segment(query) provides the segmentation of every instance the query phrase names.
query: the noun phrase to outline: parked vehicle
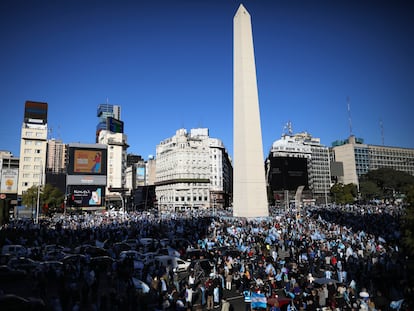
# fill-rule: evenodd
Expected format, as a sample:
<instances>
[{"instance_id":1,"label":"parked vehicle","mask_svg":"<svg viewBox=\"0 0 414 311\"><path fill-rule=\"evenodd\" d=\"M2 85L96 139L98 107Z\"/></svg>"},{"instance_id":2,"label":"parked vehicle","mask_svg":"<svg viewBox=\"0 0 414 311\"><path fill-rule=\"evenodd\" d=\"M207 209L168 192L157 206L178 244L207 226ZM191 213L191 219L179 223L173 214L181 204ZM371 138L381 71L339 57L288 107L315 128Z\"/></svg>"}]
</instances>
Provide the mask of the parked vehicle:
<instances>
[{"instance_id":1,"label":"parked vehicle","mask_svg":"<svg viewBox=\"0 0 414 311\"><path fill-rule=\"evenodd\" d=\"M190 262L186 261L174 256L164 255L160 255L162 256L156 256L153 260L160 262L158 263L163 265L163 266L172 268L174 272L180 273L181 272L186 272L190 266Z\"/></svg>"},{"instance_id":2,"label":"parked vehicle","mask_svg":"<svg viewBox=\"0 0 414 311\"><path fill-rule=\"evenodd\" d=\"M10 259L7 265L11 268L14 269L27 271L25 272L30 273L36 269L40 267L40 263L30 258L22 257L16 257Z\"/></svg>"},{"instance_id":3,"label":"parked vehicle","mask_svg":"<svg viewBox=\"0 0 414 311\"><path fill-rule=\"evenodd\" d=\"M17 245L13 244L15 245L4 245L2 248L1 255L10 254L17 257L26 256L28 255L28 251L27 248L22 245Z\"/></svg>"}]
</instances>

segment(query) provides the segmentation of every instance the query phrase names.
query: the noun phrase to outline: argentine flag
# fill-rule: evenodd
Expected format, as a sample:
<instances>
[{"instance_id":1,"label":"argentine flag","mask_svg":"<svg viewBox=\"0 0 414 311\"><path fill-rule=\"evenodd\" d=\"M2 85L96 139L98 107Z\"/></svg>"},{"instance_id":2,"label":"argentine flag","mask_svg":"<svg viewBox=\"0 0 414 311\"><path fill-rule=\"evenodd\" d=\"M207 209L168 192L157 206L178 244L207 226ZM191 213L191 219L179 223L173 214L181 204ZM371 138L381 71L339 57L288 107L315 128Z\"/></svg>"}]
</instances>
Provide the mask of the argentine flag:
<instances>
[{"instance_id":1,"label":"argentine flag","mask_svg":"<svg viewBox=\"0 0 414 311\"><path fill-rule=\"evenodd\" d=\"M261 308L266 309L267 305L267 302L265 294L261 293L254 293L253 291L251 298L252 299L251 306L252 309Z\"/></svg>"}]
</instances>

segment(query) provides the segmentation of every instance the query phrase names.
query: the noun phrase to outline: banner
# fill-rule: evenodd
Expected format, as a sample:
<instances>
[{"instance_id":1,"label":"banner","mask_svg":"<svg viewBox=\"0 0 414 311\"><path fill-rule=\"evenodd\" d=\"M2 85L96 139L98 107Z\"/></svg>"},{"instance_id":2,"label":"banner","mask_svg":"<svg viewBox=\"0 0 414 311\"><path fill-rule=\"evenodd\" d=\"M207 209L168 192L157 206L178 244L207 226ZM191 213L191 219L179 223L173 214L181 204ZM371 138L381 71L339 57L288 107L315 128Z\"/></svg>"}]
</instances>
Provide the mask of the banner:
<instances>
[{"instance_id":1,"label":"banner","mask_svg":"<svg viewBox=\"0 0 414 311\"><path fill-rule=\"evenodd\" d=\"M18 170L19 169L15 168L11 169L3 168L1 172L1 181L0 192L3 193L17 193Z\"/></svg>"}]
</instances>

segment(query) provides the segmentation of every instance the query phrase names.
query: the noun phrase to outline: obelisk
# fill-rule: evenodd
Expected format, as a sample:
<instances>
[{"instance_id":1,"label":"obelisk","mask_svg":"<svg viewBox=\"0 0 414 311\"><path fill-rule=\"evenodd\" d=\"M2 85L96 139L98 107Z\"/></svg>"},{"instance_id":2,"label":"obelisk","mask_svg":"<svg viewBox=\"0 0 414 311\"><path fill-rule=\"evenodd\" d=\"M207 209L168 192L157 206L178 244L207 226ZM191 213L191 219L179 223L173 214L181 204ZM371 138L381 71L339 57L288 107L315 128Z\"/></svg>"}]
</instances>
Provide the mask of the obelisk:
<instances>
[{"instance_id":1,"label":"obelisk","mask_svg":"<svg viewBox=\"0 0 414 311\"><path fill-rule=\"evenodd\" d=\"M233 183L233 216L250 218L267 217L269 214L266 191L265 170L263 155L263 147L257 85L253 42L251 22L251 17L243 5L240 5L233 19L234 34L233 43L234 80L233 117L234 127L233 138L234 142Z\"/></svg>"}]
</instances>

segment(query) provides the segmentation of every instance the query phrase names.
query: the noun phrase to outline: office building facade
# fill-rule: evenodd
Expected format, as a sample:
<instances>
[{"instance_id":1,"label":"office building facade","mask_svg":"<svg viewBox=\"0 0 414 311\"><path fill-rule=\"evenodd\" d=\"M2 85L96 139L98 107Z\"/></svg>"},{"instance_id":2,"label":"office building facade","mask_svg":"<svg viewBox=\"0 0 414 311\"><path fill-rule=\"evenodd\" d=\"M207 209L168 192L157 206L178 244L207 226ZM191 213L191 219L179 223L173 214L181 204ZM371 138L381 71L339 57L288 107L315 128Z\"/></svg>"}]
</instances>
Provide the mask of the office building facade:
<instances>
[{"instance_id":1,"label":"office building facade","mask_svg":"<svg viewBox=\"0 0 414 311\"><path fill-rule=\"evenodd\" d=\"M338 177L338 182L345 184L354 183L359 189L359 181L360 177L369 171L381 168L388 168L404 172L414 176L414 149L388 146L370 145L364 143L363 139L351 135L348 139L334 142L332 148L332 155L334 161L342 163L343 167L343 175Z\"/></svg>"},{"instance_id":2,"label":"office building facade","mask_svg":"<svg viewBox=\"0 0 414 311\"><path fill-rule=\"evenodd\" d=\"M24 120L21 131L20 148L20 157L18 181L18 196L21 196L24 191L35 185L44 184L45 178L45 173L47 146L47 137L48 131L47 120L48 104L43 102L25 101Z\"/></svg>"},{"instance_id":3,"label":"office building facade","mask_svg":"<svg viewBox=\"0 0 414 311\"><path fill-rule=\"evenodd\" d=\"M189 134L186 129L179 129L173 137L161 141L156 148L156 183L155 181L157 202L159 210L194 209L204 209L217 207L224 207L228 201L230 196L229 192L231 180L228 154L225 150L223 143L218 139L210 138L206 128L191 129Z\"/></svg>"},{"instance_id":4,"label":"office building facade","mask_svg":"<svg viewBox=\"0 0 414 311\"><path fill-rule=\"evenodd\" d=\"M330 161L329 148L320 144L320 139L312 137L309 133L305 132L295 134L289 132L273 143L266 161L266 173L268 185L275 200L285 199L286 192L292 199L299 186L303 186L303 198L305 202L314 203L327 203L329 190L331 185L330 170Z\"/></svg>"}]
</instances>

